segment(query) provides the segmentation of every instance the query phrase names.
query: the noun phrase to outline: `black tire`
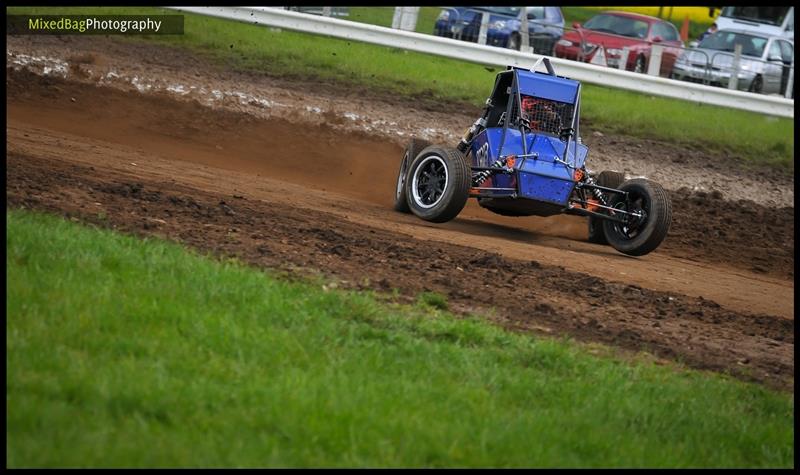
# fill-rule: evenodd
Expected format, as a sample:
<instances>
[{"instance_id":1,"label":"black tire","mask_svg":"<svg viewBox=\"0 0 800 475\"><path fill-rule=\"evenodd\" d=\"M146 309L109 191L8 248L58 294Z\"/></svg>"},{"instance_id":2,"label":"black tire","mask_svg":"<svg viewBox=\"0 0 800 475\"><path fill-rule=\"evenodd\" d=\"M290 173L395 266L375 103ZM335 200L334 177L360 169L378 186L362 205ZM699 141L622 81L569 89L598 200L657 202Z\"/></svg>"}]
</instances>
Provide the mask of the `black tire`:
<instances>
[{"instance_id":1,"label":"black tire","mask_svg":"<svg viewBox=\"0 0 800 475\"><path fill-rule=\"evenodd\" d=\"M464 207L469 196L469 191L471 184L471 169L464 154L453 148L437 146L429 146L420 152L409 168L405 186L407 202L410 209L416 216L427 221L439 223L448 221L456 217Z\"/></svg>"},{"instance_id":2,"label":"black tire","mask_svg":"<svg viewBox=\"0 0 800 475\"><path fill-rule=\"evenodd\" d=\"M629 193L627 201L623 195L617 194L611 199L610 206L630 211L644 210L645 214L642 220L626 225L610 220L606 220L602 223L608 243L618 251L628 255L637 256L644 255L656 249L667 235L671 222L671 203L665 190L657 183L641 178L636 178L624 182L620 189Z\"/></svg>"},{"instance_id":3,"label":"black tire","mask_svg":"<svg viewBox=\"0 0 800 475\"><path fill-rule=\"evenodd\" d=\"M558 39L557 38L554 38L550 39L545 53L541 53L547 56L554 57L555 55L555 46Z\"/></svg>"},{"instance_id":4,"label":"black tire","mask_svg":"<svg viewBox=\"0 0 800 475\"><path fill-rule=\"evenodd\" d=\"M602 225L603 219L589 216L588 225L588 241L597 244L608 244ZM595 181L597 185L618 189L625 180L624 173L622 172L606 170L600 173Z\"/></svg>"},{"instance_id":5,"label":"black tire","mask_svg":"<svg viewBox=\"0 0 800 475\"><path fill-rule=\"evenodd\" d=\"M639 55L636 59L634 66L634 72L643 74L646 73L646 59L643 55Z\"/></svg>"},{"instance_id":6,"label":"black tire","mask_svg":"<svg viewBox=\"0 0 800 475\"><path fill-rule=\"evenodd\" d=\"M517 34L512 34L509 38L507 46L510 49L519 51L521 48L521 39L519 35Z\"/></svg>"},{"instance_id":7,"label":"black tire","mask_svg":"<svg viewBox=\"0 0 800 475\"><path fill-rule=\"evenodd\" d=\"M750 85L748 89L749 93L750 92L761 94L763 90L763 80L761 76L757 75L753 80Z\"/></svg>"},{"instance_id":8,"label":"black tire","mask_svg":"<svg viewBox=\"0 0 800 475\"><path fill-rule=\"evenodd\" d=\"M408 169L409 165L423 149L431 145L428 141L416 138L412 138L407 145L405 149L398 174L397 182L394 205L394 210L403 213L412 213L407 202L405 184L408 174Z\"/></svg>"}]
</instances>

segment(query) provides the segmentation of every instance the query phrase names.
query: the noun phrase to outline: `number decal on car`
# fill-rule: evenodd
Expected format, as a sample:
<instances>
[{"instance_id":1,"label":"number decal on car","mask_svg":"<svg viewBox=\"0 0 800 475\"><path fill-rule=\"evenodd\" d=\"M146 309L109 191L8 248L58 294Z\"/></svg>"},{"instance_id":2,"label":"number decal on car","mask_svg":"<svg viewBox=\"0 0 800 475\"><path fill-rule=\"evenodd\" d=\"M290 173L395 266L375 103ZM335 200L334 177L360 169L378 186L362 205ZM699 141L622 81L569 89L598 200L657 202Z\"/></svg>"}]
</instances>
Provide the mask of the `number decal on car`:
<instances>
[{"instance_id":1,"label":"number decal on car","mask_svg":"<svg viewBox=\"0 0 800 475\"><path fill-rule=\"evenodd\" d=\"M477 150L476 155L478 166L487 166L488 160L488 150L489 146L488 142L486 142Z\"/></svg>"}]
</instances>

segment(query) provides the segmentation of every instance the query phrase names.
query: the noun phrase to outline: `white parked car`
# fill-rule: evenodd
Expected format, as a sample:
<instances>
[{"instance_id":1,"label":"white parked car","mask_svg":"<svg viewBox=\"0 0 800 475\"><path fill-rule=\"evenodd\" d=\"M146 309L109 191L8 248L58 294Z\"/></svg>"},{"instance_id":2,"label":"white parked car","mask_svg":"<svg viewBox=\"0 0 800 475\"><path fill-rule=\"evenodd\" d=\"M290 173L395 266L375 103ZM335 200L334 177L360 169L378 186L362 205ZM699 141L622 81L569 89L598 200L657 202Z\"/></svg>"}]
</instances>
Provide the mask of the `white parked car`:
<instances>
[{"instance_id":1,"label":"white parked car","mask_svg":"<svg viewBox=\"0 0 800 475\"><path fill-rule=\"evenodd\" d=\"M773 36L782 36L792 41L794 40L794 6L755 7L732 6L723 7L715 22L719 30L736 30L745 31L757 34Z\"/></svg>"},{"instance_id":2,"label":"white parked car","mask_svg":"<svg viewBox=\"0 0 800 475\"><path fill-rule=\"evenodd\" d=\"M733 73L734 53L737 44L742 46L737 78L737 89L752 92L768 94L783 94L787 85L793 58L793 42L782 36L772 36L743 30L721 29L704 38L696 47L688 49L677 59L673 67L671 78L718 86L727 87Z\"/></svg>"}]
</instances>

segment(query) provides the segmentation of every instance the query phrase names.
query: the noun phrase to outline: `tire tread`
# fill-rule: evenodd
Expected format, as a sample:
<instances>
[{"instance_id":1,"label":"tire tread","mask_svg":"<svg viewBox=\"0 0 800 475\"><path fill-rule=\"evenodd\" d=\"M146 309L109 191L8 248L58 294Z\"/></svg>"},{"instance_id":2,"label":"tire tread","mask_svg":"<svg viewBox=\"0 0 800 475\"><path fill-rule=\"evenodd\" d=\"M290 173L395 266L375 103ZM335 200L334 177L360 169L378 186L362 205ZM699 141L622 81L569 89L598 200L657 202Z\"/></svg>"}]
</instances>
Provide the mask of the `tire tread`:
<instances>
[{"instance_id":1,"label":"tire tread","mask_svg":"<svg viewBox=\"0 0 800 475\"><path fill-rule=\"evenodd\" d=\"M400 170L398 170L398 179L403 167L402 161L405 157L406 153L408 153L409 159L406 169L406 176L416 157L422 150L430 146L432 142L422 139L412 137L406 147L403 153L403 159L401 159ZM404 185L399 195L395 192L394 210L403 213L411 213L406 197L406 190Z\"/></svg>"},{"instance_id":2,"label":"tire tread","mask_svg":"<svg viewBox=\"0 0 800 475\"><path fill-rule=\"evenodd\" d=\"M665 238L670 228L672 215L671 202L666 192L660 184L641 178L636 178L626 181L623 185L623 189L631 185L637 185L649 189L652 203L649 219L654 216L656 221L650 232L641 243L631 245L630 241L619 240L613 235L609 237L610 232L606 228L606 234L610 244L617 250L627 255L638 256L648 254L657 248ZM611 225L610 221L605 224ZM638 236L633 241L637 240Z\"/></svg>"},{"instance_id":3,"label":"tire tread","mask_svg":"<svg viewBox=\"0 0 800 475\"><path fill-rule=\"evenodd\" d=\"M469 191L471 184L471 169L465 156L459 151L453 148L444 147L432 145L422 150L409 168L409 178L419 159L433 152L440 156L451 165L453 191L447 203L441 208L435 207L425 211L418 210L413 206L411 193L409 189L412 180L406 179L406 197L410 210L420 218L430 222L441 223L449 221L456 217L464 207L469 196Z\"/></svg>"}]
</instances>

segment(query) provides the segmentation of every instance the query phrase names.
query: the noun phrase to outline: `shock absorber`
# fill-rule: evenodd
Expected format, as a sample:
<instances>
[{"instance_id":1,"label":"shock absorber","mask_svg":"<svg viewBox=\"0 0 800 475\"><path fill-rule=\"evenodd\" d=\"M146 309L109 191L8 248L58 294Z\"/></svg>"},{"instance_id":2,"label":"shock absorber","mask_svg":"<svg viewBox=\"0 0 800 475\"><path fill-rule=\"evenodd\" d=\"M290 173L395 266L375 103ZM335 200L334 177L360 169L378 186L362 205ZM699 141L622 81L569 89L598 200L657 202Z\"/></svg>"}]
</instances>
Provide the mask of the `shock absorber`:
<instances>
[{"instance_id":1,"label":"shock absorber","mask_svg":"<svg viewBox=\"0 0 800 475\"><path fill-rule=\"evenodd\" d=\"M603 205L607 206L608 204L606 200L605 196L602 191L596 188L591 188L591 191L594 197ZM587 176L586 183L592 185L596 184L594 180L591 176Z\"/></svg>"},{"instance_id":2,"label":"shock absorber","mask_svg":"<svg viewBox=\"0 0 800 475\"><path fill-rule=\"evenodd\" d=\"M456 148L463 153L467 152L469 145L472 139L481 129L485 127L486 123L485 117L481 117L474 122L471 127L467 130Z\"/></svg>"},{"instance_id":3,"label":"shock absorber","mask_svg":"<svg viewBox=\"0 0 800 475\"><path fill-rule=\"evenodd\" d=\"M492 170L482 170L475 175L473 179L473 186L476 187L480 186L483 182L491 176L495 172ZM491 168L502 168L506 166L507 161L507 157L497 160L490 165Z\"/></svg>"}]
</instances>

